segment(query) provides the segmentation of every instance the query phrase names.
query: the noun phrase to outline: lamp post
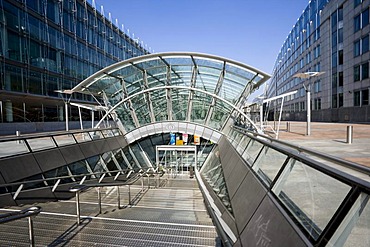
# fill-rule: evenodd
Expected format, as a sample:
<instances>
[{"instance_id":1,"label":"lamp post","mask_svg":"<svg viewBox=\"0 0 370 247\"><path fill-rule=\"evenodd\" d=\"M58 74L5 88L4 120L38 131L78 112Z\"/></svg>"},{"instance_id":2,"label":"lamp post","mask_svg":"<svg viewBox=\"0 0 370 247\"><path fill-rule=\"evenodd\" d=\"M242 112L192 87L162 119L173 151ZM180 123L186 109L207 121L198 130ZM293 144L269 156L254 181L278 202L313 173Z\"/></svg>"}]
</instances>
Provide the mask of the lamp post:
<instances>
[{"instance_id":1,"label":"lamp post","mask_svg":"<svg viewBox=\"0 0 370 247\"><path fill-rule=\"evenodd\" d=\"M306 92L307 106L306 105L307 113L306 134L308 137L311 133L311 86L309 81L306 86L303 82L303 86L304 86ZM318 76L326 72L306 72L302 73L298 73L292 76L294 77L304 79L308 79L312 77Z\"/></svg>"},{"instance_id":2,"label":"lamp post","mask_svg":"<svg viewBox=\"0 0 370 247\"><path fill-rule=\"evenodd\" d=\"M73 91L71 90L56 90L54 91L60 93L65 104L65 115L66 127L66 131L69 131L69 121L68 116L69 118L68 109L68 103L70 102ZM65 95L65 100L63 96L63 95Z\"/></svg>"}]
</instances>

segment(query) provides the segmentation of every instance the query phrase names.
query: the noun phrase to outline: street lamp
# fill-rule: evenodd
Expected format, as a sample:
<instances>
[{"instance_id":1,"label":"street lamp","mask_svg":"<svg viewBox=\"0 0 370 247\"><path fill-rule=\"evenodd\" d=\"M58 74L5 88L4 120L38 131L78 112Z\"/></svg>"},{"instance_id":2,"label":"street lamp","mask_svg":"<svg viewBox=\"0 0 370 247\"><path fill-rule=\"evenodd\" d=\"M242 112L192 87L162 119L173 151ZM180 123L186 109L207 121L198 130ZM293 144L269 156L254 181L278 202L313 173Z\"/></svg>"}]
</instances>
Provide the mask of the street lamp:
<instances>
[{"instance_id":1,"label":"street lamp","mask_svg":"<svg viewBox=\"0 0 370 247\"><path fill-rule=\"evenodd\" d=\"M309 81L306 86L303 82L303 85L306 92L307 104L307 119L306 130L306 134L308 137L311 133L311 86ZM292 76L294 77L304 79L308 79L312 77L318 76L326 72L306 72L302 73L298 73Z\"/></svg>"},{"instance_id":2,"label":"street lamp","mask_svg":"<svg viewBox=\"0 0 370 247\"><path fill-rule=\"evenodd\" d=\"M70 102L72 95L73 91L71 90L56 90L54 91L60 93L65 104L65 109L66 127L66 131L69 131L69 122L68 115L69 117L68 110L68 103ZM63 95L65 95L65 100L63 96Z\"/></svg>"}]
</instances>

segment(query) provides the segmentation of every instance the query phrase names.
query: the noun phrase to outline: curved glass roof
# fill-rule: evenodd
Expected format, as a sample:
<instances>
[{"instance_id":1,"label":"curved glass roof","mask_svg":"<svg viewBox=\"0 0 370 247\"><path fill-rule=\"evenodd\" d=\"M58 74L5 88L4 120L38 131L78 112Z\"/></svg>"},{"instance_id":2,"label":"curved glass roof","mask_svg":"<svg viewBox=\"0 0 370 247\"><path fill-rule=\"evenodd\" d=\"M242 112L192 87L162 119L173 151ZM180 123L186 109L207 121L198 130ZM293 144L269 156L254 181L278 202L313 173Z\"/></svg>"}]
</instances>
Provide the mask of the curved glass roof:
<instances>
[{"instance_id":1,"label":"curved glass roof","mask_svg":"<svg viewBox=\"0 0 370 247\"><path fill-rule=\"evenodd\" d=\"M126 133L145 125L165 121L181 121L192 122L205 125L221 132L228 121L243 113L242 108L248 96L268 79L270 75L244 64L217 56L197 53L181 52L170 53L151 54L133 58L108 66L89 77L73 88L72 92L86 93L102 97L105 103L110 109L104 117L113 112L121 121ZM256 125L250 123L257 129ZM244 114L244 118L249 119Z\"/></svg>"}]
</instances>

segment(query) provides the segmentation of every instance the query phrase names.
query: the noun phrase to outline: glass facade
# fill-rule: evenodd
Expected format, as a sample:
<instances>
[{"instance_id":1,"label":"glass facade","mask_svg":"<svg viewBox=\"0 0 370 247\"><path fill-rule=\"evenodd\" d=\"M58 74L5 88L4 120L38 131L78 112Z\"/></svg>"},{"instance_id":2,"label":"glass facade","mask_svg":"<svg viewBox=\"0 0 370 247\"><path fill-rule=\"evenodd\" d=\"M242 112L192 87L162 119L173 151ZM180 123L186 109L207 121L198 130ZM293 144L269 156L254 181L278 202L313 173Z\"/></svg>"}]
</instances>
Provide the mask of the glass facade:
<instances>
[{"instance_id":1,"label":"glass facade","mask_svg":"<svg viewBox=\"0 0 370 247\"><path fill-rule=\"evenodd\" d=\"M115 25L86 1L78 0L69 0L59 1L49 0L45 1L33 0L0 0L0 92L1 122L31 122L64 121L62 96L55 91L59 90L70 89L76 85L85 78L108 65L133 57L148 54L142 43L129 37L124 31ZM90 102L92 98L88 95L74 94L71 100ZM76 109L71 109L71 120L78 114ZM87 119L91 114L83 110L82 118Z\"/></svg>"},{"instance_id":2,"label":"glass facade","mask_svg":"<svg viewBox=\"0 0 370 247\"><path fill-rule=\"evenodd\" d=\"M109 108L109 112L117 116L121 123L122 132L130 132L139 127L163 121L182 121L202 124L216 130L221 131L238 119L233 116L232 121L228 122L234 112L241 115L241 108L244 104L248 96L268 79L269 75L246 65L222 58L205 54L191 53L164 53L160 54L152 54L119 62L94 74L76 86L72 91L89 94L103 95L105 105ZM253 128L258 129L253 122L247 119L244 121Z\"/></svg>"},{"instance_id":3,"label":"glass facade","mask_svg":"<svg viewBox=\"0 0 370 247\"><path fill-rule=\"evenodd\" d=\"M369 118L354 114L356 107L369 107L369 105L355 104L354 91L360 91L370 87L368 58L369 50L369 36L370 32L369 25L370 20L369 13L369 3L365 1L311 0L296 23L284 42L276 60L267 94L268 98L296 90L300 91L304 84L316 85L319 81L321 85L321 91L311 90L311 96L312 121L353 121L368 122ZM305 114L301 113L307 109L298 106L305 103L306 98L298 93L285 98L283 120L296 120L305 121ZM294 74L306 72L325 72L321 76L305 79L295 78ZM332 119L330 112L337 112L338 118ZM272 109L269 109L271 119L273 116ZM277 102L276 108L280 107Z\"/></svg>"}]
</instances>

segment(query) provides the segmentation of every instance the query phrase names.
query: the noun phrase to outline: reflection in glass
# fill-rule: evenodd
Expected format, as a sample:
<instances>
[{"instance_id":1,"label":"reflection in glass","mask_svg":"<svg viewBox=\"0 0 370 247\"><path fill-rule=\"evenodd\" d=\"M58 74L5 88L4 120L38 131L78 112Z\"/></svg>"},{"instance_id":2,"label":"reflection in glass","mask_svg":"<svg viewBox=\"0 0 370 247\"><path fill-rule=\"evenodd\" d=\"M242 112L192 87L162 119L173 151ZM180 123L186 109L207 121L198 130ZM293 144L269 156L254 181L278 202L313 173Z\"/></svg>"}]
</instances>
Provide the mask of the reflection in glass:
<instances>
[{"instance_id":1,"label":"reflection in glass","mask_svg":"<svg viewBox=\"0 0 370 247\"><path fill-rule=\"evenodd\" d=\"M0 142L0 158L3 157L31 152L30 151L23 140L16 141L12 141Z\"/></svg>"},{"instance_id":2,"label":"reflection in glass","mask_svg":"<svg viewBox=\"0 0 370 247\"><path fill-rule=\"evenodd\" d=\"M63 166L46 172L44 172L44 177L47 178L66 177L70 175L67 169L67 166ZM62 178L60 183L62 184L65 183L69 183L74 181L70 178ZM48 182L49 186L50 184L54 185L57 181L57 179Z\"/></svg>"},{"instance_id":3,"label":"reflection in glass","mask_svg":"<svg viewBox=\"0 0 370 247\"><path fill-rule=\"evenodd\" d=\"M362 193L356 201L353 206L344 219L338 229L335 233L332 238L327 245L331 247L342 246L349 247L353 246L360 247L365 247L370 246L370 205L369 200L370 196L368 194Z\"/></svg>"},{"instance_id":4,"label":"reflection in glass","mask_svg":"<svg viewBox=\"0 0 370 247\"><path fill-rule=\"evenodd\" d=\"M259 153L263 146L262 144L255 140L251 140L248 144L248 145L242 156L244 160L246 160L249 166L252 166Z\"/></svg>"},{"instance_id":5,"label":"reflection in glass","mask_svg":"<svg viewBox=\"0 0 370 247\"><path fill-rule=\"evenodd\" d=\"M351 187L300 162L292 159L287 165L272 190L277 195L280 200L315 240L317 239L332 217L350 190Z\"/></svg>"},{"instance_id":6,"label":"reflection in glass","mask_svg":"<svg viewBox=\"0 0 370 247\"><path fill-rule=\"evenodd\" d=\"M216 146L213 151L208 156L205 162L201 171L201 173L204 177L207 182L212 188L213 190L216 194L221 200L230 213L233 213L232 206L231 208L230 200L225 181L221 163L219 156L219 150L218 146Z\"/></svg>"},{"instance_id":7,"label":"reflection in glass","mask_svg":"<svg viewBox=\"0 0 370 247\"><path fill-rule=\"evenodd\" d=\"M79 133L73 134L78 143L87 142L85 141L90 141L92 140L89 134L87 132L85 133Z\"/></svg>"},{"instance_id":8,"label":"reflection in glass","mask_svg":"<svg viewBox=\"0 0 370 247\"><path fill-rule=\"evenodd\" d=\"M46 149L56 147L56 146L53 140L52 141L52 137L44 137L40 138L28 139L27 141L30 146L32 150L33 151Z\"/></svg>"},{"instance_id":9,"label":"reflection in glass","mask_svg":"<svg viewBox=\"0 0 370 247\"><path fill-rule=\"evenodd\" d=\"M54 136L54 140L55 140L58 146L62 146L71 144L75 144L76 143L72 135L70 134L66 135L64 135Z\"/></svg>"},{"instance_id":10,"label":"reflection in glass","mask_svg":"<svg viewBox=\"0 0 370 247\"><path fill-rule=\"evenodd\" d=\"M89 171L87 167L86 161L85 160L81 160L73 163L67 166L69 167L72 174L75 175L85 175L89 173ZM74 176L75 180L78 181L82 180L83 176ZM87 179L91 178L89 177L91 176L87 176Z\"/></svg>"},{"instance_id":11,"label":"reflection in glass","mask_svg":"<svg viewBox=\"0 0 370 247\"><path fill-rule=\"evenodd\" d=\"M265 182L267 186L269 186L276 176L283 165L287 158L288 157L284 154L279 152L271 148L265 146L262 151L258 158L253 166L253 168L257 173L261 179Z\"/></svg>"}]
</instances>

